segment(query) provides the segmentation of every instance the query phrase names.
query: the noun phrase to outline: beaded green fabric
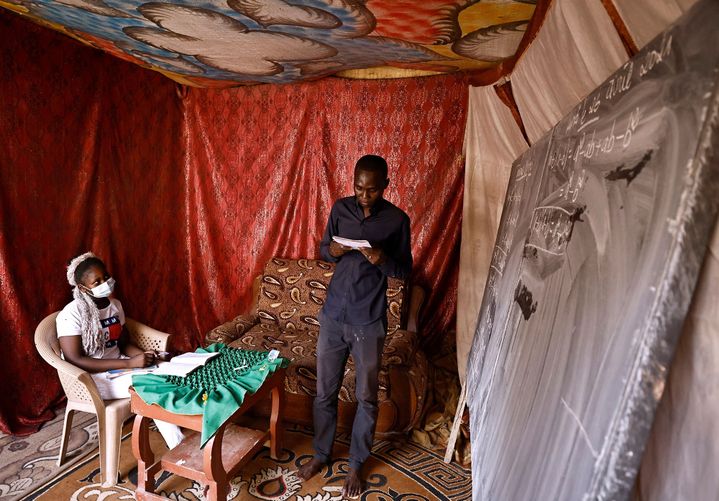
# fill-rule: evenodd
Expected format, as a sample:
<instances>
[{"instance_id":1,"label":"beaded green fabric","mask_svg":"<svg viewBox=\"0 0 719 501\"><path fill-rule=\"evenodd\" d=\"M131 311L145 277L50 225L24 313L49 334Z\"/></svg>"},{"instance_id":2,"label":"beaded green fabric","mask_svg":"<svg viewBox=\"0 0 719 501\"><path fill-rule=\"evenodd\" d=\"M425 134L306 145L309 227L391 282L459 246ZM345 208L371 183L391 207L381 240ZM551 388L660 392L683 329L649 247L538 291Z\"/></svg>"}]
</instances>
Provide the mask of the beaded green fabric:
<instances>
[{"instance_id":1,"label":"beaded green fabric","mask_svg":"<svg viewBox=\"0 0 719 501\"><path fill-rule=\"evenodd\" d=\"M133 386L138 395L148 404L156 404L171 412L179 414L203 414L203 427L201 437L201 448L240 406L244 400L245 395L253 393L262 386L267 377L279 367L286 367L290 362L285 358L268 359L269 352L231 348L221 343L216 343L204 349L198 348L197 353L220 353L201 367L184 377L147 374L133 376Z\"/></svg>"},{"instance_id":2,"label":"beaded green fabric","mask_svg":"<svg viewBox=\"0 0 719 501\"><path fill-rule=\"evenodd\" d=\"M206 393L215 390L217 386L245 374L251 370L257 370L261 363L267 359L268 352L253 351L231 348L221 344L220 355L212 359L206 364L184 377L178 376L167 376L167 381L178 386L188 386L194 389L202 390Z\"/></svg>"}]
</instances>

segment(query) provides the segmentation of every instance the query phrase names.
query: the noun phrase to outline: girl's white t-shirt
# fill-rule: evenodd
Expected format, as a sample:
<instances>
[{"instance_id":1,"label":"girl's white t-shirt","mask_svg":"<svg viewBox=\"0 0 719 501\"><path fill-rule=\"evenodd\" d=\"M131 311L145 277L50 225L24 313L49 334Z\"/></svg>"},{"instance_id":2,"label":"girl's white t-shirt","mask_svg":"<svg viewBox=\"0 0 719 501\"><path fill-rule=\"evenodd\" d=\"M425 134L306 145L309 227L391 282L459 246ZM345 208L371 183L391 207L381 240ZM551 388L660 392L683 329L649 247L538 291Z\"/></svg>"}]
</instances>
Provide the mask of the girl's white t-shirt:
<instances>
[{"instance_id":1,"label":"girl's white t-shirt","mask_svg":"<svg viewBox=\"0 0 719 501\"><path fill-rule=\"evenodd\" d=\"M102 333L105 340L105 349L104 354L98 353L91 355L93 358L114 359L121 358L121 354L119 346L119 341L122 331L122 327L125 323L125 315L120 301L114 298L109 298L110 303L107 307L99 310L99 317L100 321L98 328ZM79 301L75 299L64 307L56 318L56 326L58 338L66 336L81 336L81 325L79 305Z\"/></svg>"},{"instance_id":2,"label":"girl's white t-shirt","mask_svg":"<svg viewBox=\"0 0 719 501\"><path fill-rule=\"evenodd\" d=\"M110 304L105 308L99 310L100 325L97 327L102 330L105 341L105 348L104 357L97 354L94 358L112 359L127 358L120 352L118 343L125 320L124 310L119 300L110 297ZM91 374L103 400L129 398L129 388L132 383L132 373L124 374L118 377L109 378L109 371ZM81 336L78 300L73 300L56 316L57 337L70 336ZM183 434L179 427L159 420L154 420L168 447L172 448L179 444L184 438Z\"/></svg>"}]
</instances>

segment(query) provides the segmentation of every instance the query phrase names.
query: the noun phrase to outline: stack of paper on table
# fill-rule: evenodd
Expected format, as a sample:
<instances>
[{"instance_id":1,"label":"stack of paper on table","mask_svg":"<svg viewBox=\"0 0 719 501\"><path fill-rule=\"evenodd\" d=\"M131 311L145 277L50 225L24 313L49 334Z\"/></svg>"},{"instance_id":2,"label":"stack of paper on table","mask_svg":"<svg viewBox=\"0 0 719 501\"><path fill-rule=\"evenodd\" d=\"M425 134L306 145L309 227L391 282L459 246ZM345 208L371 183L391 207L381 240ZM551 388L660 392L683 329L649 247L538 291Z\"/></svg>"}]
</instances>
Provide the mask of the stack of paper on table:
<instances>
[{"instance_id":1,"label":"stack of paper on table","mask_svg":"<svg viewBox=\"0 0 719 501\"><path fill-rule=\"evenodd\" d=\"M152 365L144 368L124 368L114 369L98 373L90 374L102 398L109 400L129 397L128 389L132 382L132 376L137 375L150 373L157 369L157 365Z\"/></svg>"},{"instance_id":2,"label":"stack of paper on table","mask_svg":"<svg viewBox=\"0 0 719 501\"><path fill-rule=\"evenodd\" d=\"M209 353L197 353L191 352L173 357L169 362L161 363L158 368L151 373L158 375L171 375L184 377L195 369L206 364L211 359L219 354L219 352Z\"/></svg>"},{"instance_id":3,"label":"stack of paper on table","mask_svg":"<svg viewBox=\"0 0 719 501\"><path fill-rule=\"evenodd\" d=\"M345 246L350 247L354 249L365 248L371 248L370 243L366 240L355 240L337 236L332 236L333 240L338 243Z\"/></svg>"}]
</instances>

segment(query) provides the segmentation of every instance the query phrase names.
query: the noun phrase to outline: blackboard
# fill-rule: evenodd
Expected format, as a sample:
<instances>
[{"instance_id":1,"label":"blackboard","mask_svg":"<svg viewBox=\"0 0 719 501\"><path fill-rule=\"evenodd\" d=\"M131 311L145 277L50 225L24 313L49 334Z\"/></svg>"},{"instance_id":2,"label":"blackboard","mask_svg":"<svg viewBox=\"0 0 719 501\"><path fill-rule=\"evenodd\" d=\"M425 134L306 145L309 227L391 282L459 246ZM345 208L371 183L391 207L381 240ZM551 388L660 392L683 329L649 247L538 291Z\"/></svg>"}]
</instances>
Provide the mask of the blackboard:
<instances>
[{"instance_id":1,"label":"blackboard","mask_svg":"<svg viewBox=\"0 0 719 501\"><path fill-rule=\"evenodd\" d=\"M468 363L467 388L472 446L473 500L627 500L633 486L650 426L689 304L719 204L719 104L717 79L719 60L719 2L708 0L699 3L626 63L514 163L486 287Z\"/></svg>"}]
</instances>

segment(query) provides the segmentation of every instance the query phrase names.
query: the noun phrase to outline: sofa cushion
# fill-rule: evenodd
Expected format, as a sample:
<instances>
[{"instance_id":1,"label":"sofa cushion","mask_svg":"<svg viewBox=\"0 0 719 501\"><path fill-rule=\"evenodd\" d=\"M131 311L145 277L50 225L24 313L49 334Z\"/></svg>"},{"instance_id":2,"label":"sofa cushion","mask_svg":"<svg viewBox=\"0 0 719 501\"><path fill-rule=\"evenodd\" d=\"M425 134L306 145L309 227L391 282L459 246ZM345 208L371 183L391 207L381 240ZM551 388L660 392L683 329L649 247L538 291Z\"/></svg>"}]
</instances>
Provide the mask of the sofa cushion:
<instances>
[{"instance_id":1,"label":"sofa cushion","mask_svg":"<svg viewBox=\"0 0 719 501\"><path fill-rule=\"evenodd\" d=\"M316 396L316 370L318 330L285 329L281 331L276 325L268 324L257 324L231 343L232 347L256 350L268 350L277 349L282 357L292 360L287 369L287 376L285 380L285 389L290 393L304 395L311 397ZM339 394L339 400L347 402L356 402L355 391L355 365L350 355L345 370L345 374ZM387 359L383 353L382 365L379 372L379 383L378 398L380 402L388 398L389 381ZM389 337L385 344L386 348L390 341ZM398 355L393 353L393 358Z\"/></svg>"},{"instance_id":2,"label":"sofa cushion","mask_svg":"<svg viewBox=\"0 0 719 501\"><path fill-rule=\"evenodd\" d=\"M277 325L280 329L315 330L319 329L318 314L325 301L328 286L335 268L334 264L319 260L301 259L295 260L275 258L268 261L261 278L261 284L257 308L260 321L263 325ZM388 333L392 333L403 326L403 308L406 292L406 284L401 280L389 277L387 290L388 308L387 312L388 326Z\"/></svg>"},{"instance_id":3,"label":"sofa cushion","mask_svg":"<svg viewBox=\"0 0 719 501\"><path fill-rule=\"evenodd\" d=\"M261 279L261 285L258 303L258 314L262 324L276 324L280 329L314 330L319 329L318 314L326 298L326 290L334 270L334 265L321 261L304 259L292 260L274 258L268 261Z\"/></svg>"}]
</instances>

